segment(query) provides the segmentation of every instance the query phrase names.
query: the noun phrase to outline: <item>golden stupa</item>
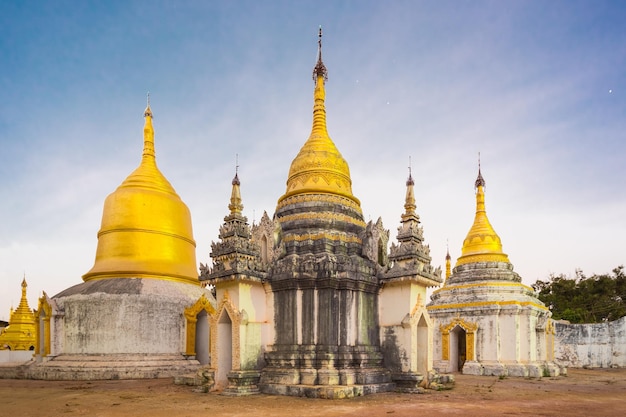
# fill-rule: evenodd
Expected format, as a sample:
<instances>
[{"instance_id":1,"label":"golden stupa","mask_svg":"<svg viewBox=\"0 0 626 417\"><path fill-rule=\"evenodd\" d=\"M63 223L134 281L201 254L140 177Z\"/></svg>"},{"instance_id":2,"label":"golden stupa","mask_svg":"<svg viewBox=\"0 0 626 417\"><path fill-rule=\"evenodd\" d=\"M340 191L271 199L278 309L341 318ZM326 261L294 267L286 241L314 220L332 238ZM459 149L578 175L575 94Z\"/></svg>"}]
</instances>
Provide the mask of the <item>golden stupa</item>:
<instances>
[{"instance_id":1,"label":"golden stupa","mask_svg":"<svg viewBox=\"0 0 626 417\"><path fill-rule=\"evenodd\" d=\"M485 197L484 193L485 181L482 176L479 165L479 170L477 179L475 183L476 191L476 210L474 222L464 241L461 255L458 259L456 264L457 266L470 263L481 262L502 262L509 263L508 256L502 250L502 245L501 240L491 225L487 216L485 206Z\"/></svg>"},{"instance_id":2,"label":"golden stupa","mask_svg":"<svg viewBox=\"0 0 626 417\"><path fill-rule=\"evenodd\" d=\"M36 322L34 313L29 307L26 295L27 284L24 278L21 284L22 288L21 300L17 309L11 312L8 326L0 334L0 350L34 350L36 342Z\"/></svg>"},{"instance_id":3,"label":"golden stupa","mask_svg":"<svg viewBox=\"0 0 626 417\"><path fill-rule=\"evenodd\" d=\"M318 60L313 72L313 78L315 82L314 98L313 121L311 134L291 164L288 176L286 193L278 201L279 203L288 197L298 194L333 194L343 196L352 200L359 206L360 202L352 193L350 171L347 163L328 134L326 122L325 95L325 82L327 78L327 70L322 60L321 47L321 28L318 52Z\"/></svg>"},{"instance_id":4,"label":"golden stupa","mask_svg":"<svg viewBox=\"0 0 626 417\"><path fill-rule=\"evenodd\" d=\"M149 102L144 114L145 119L143 156L139 167L127 177L119 187L106 198L98 240L95 264L91 270L82 277L84 281L107 278L154 278L196 283L199 285L195 254L195 242L193 238L190 211L157 167L154 148L154 132L152 124L152 113Z\"/></svg>"}]
</instances>

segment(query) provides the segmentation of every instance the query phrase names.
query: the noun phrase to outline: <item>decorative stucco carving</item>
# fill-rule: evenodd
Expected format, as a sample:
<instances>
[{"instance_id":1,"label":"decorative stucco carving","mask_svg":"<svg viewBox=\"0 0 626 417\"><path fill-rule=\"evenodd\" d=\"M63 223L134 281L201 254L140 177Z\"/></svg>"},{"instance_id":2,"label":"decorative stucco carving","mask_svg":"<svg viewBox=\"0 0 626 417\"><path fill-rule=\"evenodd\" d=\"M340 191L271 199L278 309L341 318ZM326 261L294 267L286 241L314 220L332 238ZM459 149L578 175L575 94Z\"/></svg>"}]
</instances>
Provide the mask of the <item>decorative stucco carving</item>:
<instances>
[{"instance_id":1,"label":"decorative stucco carving","mask_svg":"<svg viewBox=\"0 0 626 417\"><path fill-rule=\"evenodd\" d=\"M260 250L261 259L262 263L265 268L275 260L281 254L280 235L280 226L277 221L270 219L266 211L265 210L259 223L251 227L251 240Z\"/></svg>"},{"instance_id":2,"label":"decorative stucco carving","mask_svg":"<svg viewBox=\"0 0 626 417\"><path fill-rule=\"evenodd\" d=\"M458 326L465 331L466 343L466 359L471 362L475 357L474 350L475 352L475 334L478 329L478 324L467 321L460 317L456 317L447 325L440 325L440 329L442 341L442 360L449 360L450 356L449 341L451 330Z\"/></svg>"},{"instance_id":3,"label":"decorative stucco carving","mask_svg":"<svg viewBox=\"0 0 626 417\"><path fill-rule=\"evenodd\" d=\"M388 253L387 249L389 240L389 230L384 228L382 220L380 216L376 222L377 223L368 222L365 231L363 239L363 255L372 261L383 267L387 266L389 261Z\"/></svg>"}]
</instances>

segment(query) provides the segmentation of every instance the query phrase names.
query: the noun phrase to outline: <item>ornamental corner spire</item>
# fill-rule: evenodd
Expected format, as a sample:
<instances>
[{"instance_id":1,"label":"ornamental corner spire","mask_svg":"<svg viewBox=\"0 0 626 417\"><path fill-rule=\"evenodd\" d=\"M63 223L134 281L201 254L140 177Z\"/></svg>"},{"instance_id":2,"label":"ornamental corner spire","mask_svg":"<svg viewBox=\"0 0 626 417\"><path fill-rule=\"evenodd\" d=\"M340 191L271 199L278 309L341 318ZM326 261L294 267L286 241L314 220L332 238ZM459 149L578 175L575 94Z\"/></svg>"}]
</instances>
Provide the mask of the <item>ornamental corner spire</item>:
<instances>
[{"instance_id":1,"label":"ornamental corner spire","mask_svg":"<svg viewBox=\"0 0 626 417\"><path fill-rule=\"evenodd\" d=\"M443 282L446 282L451 274L451 256L449 250L449 246L447 242L447 251L445 259L446 270L445 275L445 281Z\"/></svg>"},{"instance_id":2,"label":"ornamental corner spire","mask_svg":"<svg viewBox=\"0 0 626 417\"><path fill-rule=\"evenodd\" d=\"M414 182L412 176L412 169L411 160L411 156L409 156L409 164L408 168L409 174L406 184L406 186L413 186L414 184Z\"/></svg>"},{"instance_id":3,"label":"ornamental corner spire","mask_svg":"<svg viewBox=\"0 0 626 417\"><path fill-rule=\"evenodd\" d=\"M234 177L232 181L232 186L230 202L229 206L230 214L233 215L239 214L240 216L244 207L242 203L240 188L240 181L238 177L238 164L236 167L236 172Z\"/></svg>"},{"instance_id":4,"label":"ornamental corner spire","mask_svg":"<svg viewBox=\"0 0 626 417\"><path fill-rule=\"evenodd\" d=\"M414 181L412 177L411 170L411 166L409 162L409 175L406 183L407 191L406 189L405 203L404 207L405 209L405 213L402 218L409 216L416 216L416 203L414 193ZM409 159L410 162L410 156Z\"/></svg>"}]
</instances>

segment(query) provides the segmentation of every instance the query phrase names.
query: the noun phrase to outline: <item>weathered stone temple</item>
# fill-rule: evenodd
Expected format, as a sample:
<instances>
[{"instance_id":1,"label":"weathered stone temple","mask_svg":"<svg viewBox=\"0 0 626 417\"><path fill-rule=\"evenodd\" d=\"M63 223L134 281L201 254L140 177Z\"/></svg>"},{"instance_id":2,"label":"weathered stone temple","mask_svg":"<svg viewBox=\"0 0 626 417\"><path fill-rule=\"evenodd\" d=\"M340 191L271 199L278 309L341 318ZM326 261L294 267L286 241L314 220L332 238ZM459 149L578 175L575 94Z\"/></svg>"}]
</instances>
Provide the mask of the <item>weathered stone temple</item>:
<instances>
[{"instance_id":1,"label":"weathered stone temple","mask_svg":"<svg viewBox=\"0 0 626 417\"><path fill-rule=\"evenodd\" d=\"M215 287L218 305L216 337L211 349L217 356L217 383L224 379L224 366L229 384L225 392L235 393L250 392L258 388L267 393L314 396L335 398L391 390L397 387L415 391L426 372L432 368L430 320L424 306L427 287L440 284L441 270L433 268L415 209L412 177L408 180L405 208L398 237L399 246L393 246L390 256L387 249L389 235L380 222L365 224L359 200L353 193L349 167L327 132L325 102L326 68L321 58L321 32L318 59L313 74L315 83L312 131L309 137L291 164L285 194L279 198L273 220L266 213L258 224L251 228L244 217L239 177L234 178L229 210L219 234L220 240L212 245L213 267L204 267L201 280ZM232 355L222 350L222 346L232 347Z\"/></svg>"}]
</instances>

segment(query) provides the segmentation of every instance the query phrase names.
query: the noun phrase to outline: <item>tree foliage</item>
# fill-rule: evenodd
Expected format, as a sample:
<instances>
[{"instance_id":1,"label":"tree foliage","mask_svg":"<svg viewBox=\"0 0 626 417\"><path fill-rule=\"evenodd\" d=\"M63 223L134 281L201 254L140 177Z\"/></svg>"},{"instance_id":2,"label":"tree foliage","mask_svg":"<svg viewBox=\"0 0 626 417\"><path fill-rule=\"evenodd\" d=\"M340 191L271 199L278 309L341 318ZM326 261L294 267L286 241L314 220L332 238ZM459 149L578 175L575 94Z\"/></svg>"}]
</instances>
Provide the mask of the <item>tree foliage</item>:
<instances>
[{"instance_id":1,"label":"tree foliage","mask_svg":"<svg viewBox=\"0 0 626 417\"><path fill-rule=\"evenodd\" d=\"M605 321L613 321L626 315L626 277L623 265L613 269L612 274L585 276L582 271L576 270L576 278L569 278L562 274L557 276L551 275L548 281L539 280L532 286L537 293L537 297L549 307L554 319L563 319L575 323L595 323Z\"/></svg>"}]
</instances>

